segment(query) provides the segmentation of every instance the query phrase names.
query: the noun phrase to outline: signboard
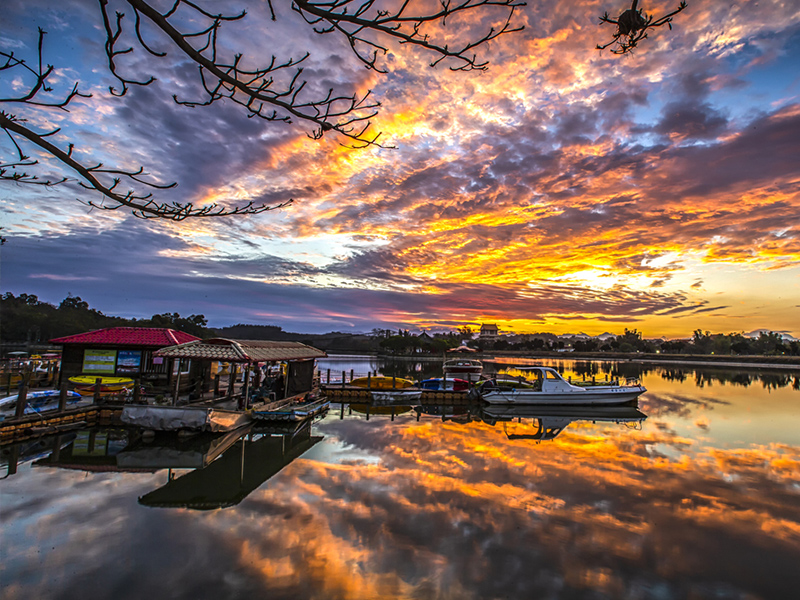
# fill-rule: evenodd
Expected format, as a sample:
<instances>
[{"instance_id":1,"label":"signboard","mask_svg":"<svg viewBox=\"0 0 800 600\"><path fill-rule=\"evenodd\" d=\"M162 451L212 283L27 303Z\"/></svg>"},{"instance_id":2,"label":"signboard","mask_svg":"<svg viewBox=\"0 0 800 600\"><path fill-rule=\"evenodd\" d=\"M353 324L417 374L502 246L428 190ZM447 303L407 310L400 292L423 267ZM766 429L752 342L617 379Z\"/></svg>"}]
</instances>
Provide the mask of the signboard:
<instances>
[{"instance_id":1,"label":"signboard","mask_svg":"<svg viewBox=\"0 0 800 600\"><path fill-rule=\"evenodd\" d=\"M117 356L117 374L132 374L139 373L141 369L141 365L142 355L141 351L127 350L119 350Z\"/></svg>"},{"instance_id":2,"label":"signboard","mask_svg":"<svg viewBox=\"0 0 800 600\"><path fill-rule=\"evenodd\" d=\"M84 351L83 372L88 373L109 374L114 375L115 371L117 350L96 350L88 349Z\"/></svg>"}]
</instances>

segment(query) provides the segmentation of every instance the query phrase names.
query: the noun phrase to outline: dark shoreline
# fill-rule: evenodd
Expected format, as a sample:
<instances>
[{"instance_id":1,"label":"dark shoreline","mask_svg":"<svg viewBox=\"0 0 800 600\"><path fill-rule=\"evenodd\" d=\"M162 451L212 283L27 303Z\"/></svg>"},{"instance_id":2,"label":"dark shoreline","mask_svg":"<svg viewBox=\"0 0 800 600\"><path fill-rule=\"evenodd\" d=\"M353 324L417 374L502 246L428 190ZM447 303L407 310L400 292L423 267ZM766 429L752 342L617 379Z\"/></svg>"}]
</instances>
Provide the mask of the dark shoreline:
<instances>
[{"instance_id":1,"label":"dark shoreline","mask_svg":"<svg viewBox=\"0 0 800 600\"><path fill-rule=\"evenodd\" d=\"M577 360L625 362L632 362L663 365L735 368L780 369L785 370L800 370L800 357L792 356L765 356L753 355L731 356L707 355L677 355L633 353L589 353L555 352L505 351L498 352L479 352L468 354L448 354L446 358L467 357L480 360L510 358L561 360ZM381 358L400 358L424 360L438 360L442 358L429 354L375 354ZM329 351L331 355L349 355L349 353ZM362 357L366 353L359 353Z\"/></svg>"}]
</instances>

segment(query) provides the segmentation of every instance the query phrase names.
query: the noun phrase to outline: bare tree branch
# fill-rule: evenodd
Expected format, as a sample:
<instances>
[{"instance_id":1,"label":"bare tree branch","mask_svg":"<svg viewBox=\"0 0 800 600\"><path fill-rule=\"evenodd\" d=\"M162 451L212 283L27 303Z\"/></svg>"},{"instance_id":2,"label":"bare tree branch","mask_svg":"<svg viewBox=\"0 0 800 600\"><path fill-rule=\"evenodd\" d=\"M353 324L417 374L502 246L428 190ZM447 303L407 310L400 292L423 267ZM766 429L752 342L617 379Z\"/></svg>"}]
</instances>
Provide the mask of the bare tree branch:
<instances>
[{"instance_id":1,"label":"bare tree branch","mask_svg":"<svg viewBox=\"0 0 800 600\"><path fill-rule=\"evenodd\" d=\"M394 38L404 44L416 45L439 55L430 65L434 66L446 59L454 59L458 65L451 70L486 70L488 62L479 62L472 50L504 34L522 30L524 26L512 27L511 22L515 9L527 4L516 0L464 0L455 4L448 0L440 0L440 8L436 13L407 15L411 1L406 0L395 10L380 8L374 0L355 3L351 0L331 0L327 1L293 0L292 7L319 33L338 32L346 37L355 55L369 68L384 73L376 64L379 55L387 54L386 47L366 37L371 32ZM491 27L488 32L476 40L464 42L456 48L430 40L429 35L423 31L423 25L435 23L445 27L447 19L468 12L473 12L483 8L499 8L506 11L506 18L499 28ZM348 12L354 4L355 8L352 13Z\"/></svg>"},{"instance_id":2,"label":"bare tree branch","mask_svg":"<svg viewBox=\"0 0 800 600\"><path fill-rule=\"evenodd\" d=\"M73 145L66 151L45 139L60 130L55 130L44 134L36 133L24 125L22 121L0 111L0 128L4 129L13 139L13 134L25 138L79 174L83 180L78 182L84 189L101 192L105 199L99 203L92 200L85 201L87 205L107 210L116 210L124 206L131 209L133 215L142 218L162 218L178 221L191 217L215 217L261 213L290 205L292 200L275 205L257 205L251 202L246 205L230 209L214 204L196 207L191 203L159 203L153 198L152 193L138 193L131 189L124 193L117 191L123 177L151 188L163 190L175 187L176 183L162 185L142 179L138 176L145 174L142 167L135 171L112 168L104 168L101 162L93 166L86 166L72 157ZM7 169L19 165L30 166L38 164L38 161L32 160L20 151L20 160L10 164L0 165L0 178L24 183L33 182L42 185L54 185L65 182L66 178L56 182L48 181L34 181L35 177L17 173L8 176ZM105 184L100 180L100 176L111 176L111 184ZM114 204L107 204L106 199L111 200ZM19 151L19 145L14 141L15 145Z\"/></svg>"},{"instance_id":3,"label":"bare tree branch","mask_svg":"<svg viewBox=\"0 0 800 600\"><path fill-rule=\"evenodd\" d=\"M600 18L600 23L608 23L618 26L611 41L605 44L596 46L600 51L612 46L611 52L615 54L624 54L632 52L639 42L647 37L647 30L666 25L672 30L671 22L674 16L684 10L687 6L686 2L682 1L676 10L658 19L654 19L652 15L643 14L641 9L637 9L638 0L632 0L631 8L626 10L615 20L610 18L607 12Z\"/></svg>"},{"instance_id":4,"label":"bare tree branch","mask_svg":"<svg viewBox=\"0 0 800 600\"><path fill-rule=\"evenodd\" d=\"M386 147L379 140L381 134L370 129L380 105L368 90L364 95L338 93L333 89L319 91L304 78L303 62L310 56L280 59L273 55L264 66L248 67L240 53L226 60L218 49L218 32L223 25L245 19L246 12L228 15L212 13L192 0L175 0L167 12L158 12L148 0L123 0L133 11L132 34L125 37L125 13L109 9L110 0L98 0L106 37L105 50L109 71L120 84L109 88L112 96L125 96L132 86L148 86L157 81L153 75L134 77L124 74L119 59L135 54L137 45L152 57L161 58L168 54L146 36L145 22L167 37L177 50L196 64L205 96L197 100L173 98L180 106L201 107L228 100L243 107L249 116L273 122L305 122L313 126L308 136L318 140L330 131L342 138L341 144L351 148ZM291 9L300 14L316 33L337 33L344 36L357 58L370 69L383 73L377 59L388 51L382 39L417 46L434 55L431 67L448 60L453 70L486 70L487 63L478 59L475 50L504 34L522 30L511 23L515 9L526 5L520 0L443 0L416 13L413 8L424 4L415 0L403 0L386 9L380 0L292 0ZM8 111L1 111L0 124L14 147L15 157L0 163L0 180L51 186L68 180L41 180L27 170L39 164L23 150L23 143L37 146L79 175L79 185L102 194L104 200L87 204L112 211L127 206L137 217L181 220L191 217L255 214L289 205L292 199L273 206L248 204L235 209L216 206L195 207L190 203L159 203L149 192L121 191L123 180L138 188L169 189L176 184L162 185L141 178L144 169L131 170L85 165L74 157L72 143L65 150L47 139L58 131L42 132L30 127L26 120ZM0 71L23 70L32 81L27 90L12 98L0 98L0 103L13 103L41 109L53 108L65 111L76 97L92 97L80 92L77 82L61 101L42 101L42 95L53 90L46 84L53 71L52 65L42 66L44 30L39 30L38 67L33 67L12 53L0 53ZM481 34L451 47L445 40L446 19L475 14L492 17L495 23ZM177 24L179 9L190 16L191 30L181 31ZM272 0L268 0L271 18L276 21ZM123 42L135 39L131 46Z\"/></svg>"}]
</instances>

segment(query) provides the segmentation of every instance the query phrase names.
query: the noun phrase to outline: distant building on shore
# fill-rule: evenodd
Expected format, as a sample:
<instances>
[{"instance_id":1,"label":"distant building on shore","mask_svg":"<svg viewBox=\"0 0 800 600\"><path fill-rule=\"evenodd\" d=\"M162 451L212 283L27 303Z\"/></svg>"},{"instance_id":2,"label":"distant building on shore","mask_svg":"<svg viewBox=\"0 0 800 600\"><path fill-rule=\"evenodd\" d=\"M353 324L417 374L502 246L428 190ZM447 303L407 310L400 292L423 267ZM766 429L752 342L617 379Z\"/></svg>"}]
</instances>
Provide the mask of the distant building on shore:
<instances>
[{"instance_id":1,"label":"distant building on shore","mask_svg":"<svg viewBox=\"0 0 800 600\"><path fill-rule=\"evenodd\" d=\"M499 336L499 332L498 328L496 324L481 324L479 339L484 340L491 341L496 340Z\"/></svg>"}]
</instances>

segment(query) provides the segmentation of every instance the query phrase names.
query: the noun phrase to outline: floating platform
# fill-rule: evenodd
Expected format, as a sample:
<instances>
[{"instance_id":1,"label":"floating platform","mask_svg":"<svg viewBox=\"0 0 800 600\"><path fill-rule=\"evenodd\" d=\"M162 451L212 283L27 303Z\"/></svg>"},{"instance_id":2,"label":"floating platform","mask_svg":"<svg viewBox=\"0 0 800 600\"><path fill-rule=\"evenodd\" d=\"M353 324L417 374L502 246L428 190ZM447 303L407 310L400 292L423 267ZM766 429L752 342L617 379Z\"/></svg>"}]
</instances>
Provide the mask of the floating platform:
<instances>
[{"instance_id":1,"label":"floating platform","mask_svg":"<svg viewBox=\"0 0 800 600\"><path fill-rule=\"evenodd\" d=\"M398 392L406 392L417 391L422 392L414 403L423 404L469 404L468 391L438 390L430 390L415 388L397 388ZM358 403L369 402L374 398L372 390L354 386L330 385L322 385L321 392L333 402L351 402ZM392 390L381 389L377 390L379 394Z\"/></svg>"},{"instance_id":2,"label":"floating platform","mask_svg":"<svg viewBox=\"0 0 800 600\"><path fill-rule=\"evenodd\" d=\"M262 405L257 405L251 408L251 412L252 418L256 420L290 422L300 422L318 415L322 414L328 410L331 401L327 397L322 397L307 401L303 399L291 398Z\"/></svg>"},{"instance_id":3,"label":"floating platform","mask_svg":"<svg viewBox=\"0 0 800 600\"><path fill-rule=\"evenodd\" d=\"M248 412L218 408L206 405L200 406L164 406L142 405L125 405L122 411L121 419L124 424L140 427L157 431L177 431L181 430L223 432L231 431L245 425L252 419Z\"/></svg>"}]
</instances>

